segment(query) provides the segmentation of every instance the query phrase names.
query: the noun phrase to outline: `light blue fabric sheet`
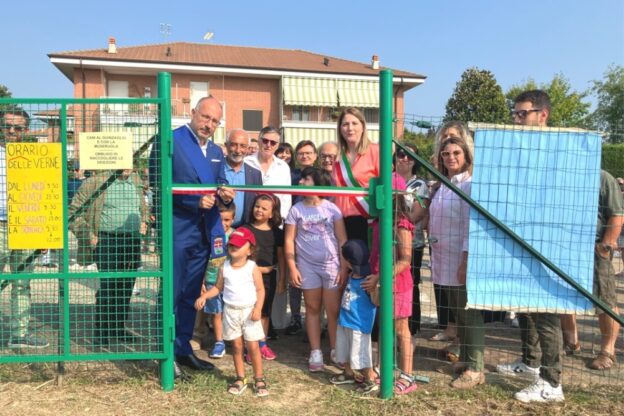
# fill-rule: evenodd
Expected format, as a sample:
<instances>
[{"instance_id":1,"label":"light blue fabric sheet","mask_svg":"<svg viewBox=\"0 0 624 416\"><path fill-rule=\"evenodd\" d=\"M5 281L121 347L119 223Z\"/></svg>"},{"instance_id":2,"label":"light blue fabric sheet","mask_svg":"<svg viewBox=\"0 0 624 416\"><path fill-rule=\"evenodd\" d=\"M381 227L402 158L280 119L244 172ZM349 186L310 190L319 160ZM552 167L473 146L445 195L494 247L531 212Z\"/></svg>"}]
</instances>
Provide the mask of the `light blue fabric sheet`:
<instances>
[{"instance_id":1,"label":"light blue fabric sheet","mask_svg":"<svg viewBox=\"0 0 624 416\"><path fill-rule=\"evenodd\" d=\"M473 175L472 197L538 251L591 293L593 278L593 260L600 175L601 137L595 133L588 132L482 129L475 132L475 163ZM476 211L471 209L469 235L469 256L467 286L469 307L494 310L566 313L586 311L592 307L590 302Z\"/></svg>"}]
</instances>

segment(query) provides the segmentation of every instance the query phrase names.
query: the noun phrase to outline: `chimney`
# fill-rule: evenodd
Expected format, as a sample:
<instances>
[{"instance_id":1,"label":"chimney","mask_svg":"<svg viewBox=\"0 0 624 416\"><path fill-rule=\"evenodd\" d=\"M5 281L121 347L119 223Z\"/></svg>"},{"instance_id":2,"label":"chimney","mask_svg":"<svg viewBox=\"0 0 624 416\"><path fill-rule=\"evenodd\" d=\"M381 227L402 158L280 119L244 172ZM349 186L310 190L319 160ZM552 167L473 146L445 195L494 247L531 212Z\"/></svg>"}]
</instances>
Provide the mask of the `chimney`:
<instances>
[{"instance_id":1,"label":"chimney","mask_svg":"<svg viewBox=\"0 0 624 416\"><path fill-rule=\"evenodd\" d=\"M166 50L165 56L166 55L168 57L172 56L172 52L171 47L168 46Z\"/></svg>"},{"instance_id":2,"label":"chimney","mask_svg":"<svg viewBox=\"0 0 624 416\"><path fill-rule=\"evenodd\" d=\"M372 69L376 69L375 70L379 69L379 59L378 55L373 55L372 57L372 61L371 65Z\"/></svg>"},{"instance_id":3,"label":"chimney","mask_svg":"<svg viewBox=\"0 0 624 416\"><path fill-rule=\"evenodd\" d=\"M329 66L330 61L328 57L324 57L323 63L325 66Z\"/></svg>"},{"instance_id":4,"label":"chimney","mask_svg":"<svg viewBox=\"0 0 624 416\"><path fill-rule=\"evenodd\" d=\"M109 39L108 48L108 52L109 54L113 54L117 53L116 41L114 37L110 37Z\"/></svg>"}]
</instances>

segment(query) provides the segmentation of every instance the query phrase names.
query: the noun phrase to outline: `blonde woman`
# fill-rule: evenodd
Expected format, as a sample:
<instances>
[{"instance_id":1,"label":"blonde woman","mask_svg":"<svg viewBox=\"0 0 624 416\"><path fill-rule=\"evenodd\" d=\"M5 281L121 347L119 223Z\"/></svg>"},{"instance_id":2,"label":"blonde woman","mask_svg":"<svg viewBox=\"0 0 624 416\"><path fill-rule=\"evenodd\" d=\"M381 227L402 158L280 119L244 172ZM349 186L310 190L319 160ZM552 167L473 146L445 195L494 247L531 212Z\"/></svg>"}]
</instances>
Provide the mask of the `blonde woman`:
<instances>
[{"instance_id":1,"label":"blonde woman","mask_svg":"<svg viewBox=\"0 0 624 416\"><path fill-rule=\"evenodd\" d=\"M368 188L369 179L379 176L379 147L368 139L365 118L360 110L350 107L343 110L338 119L337 130L341 156L336 161L332 173L332 177L336 186ZM368 242L368 203L364 197L336 197L336 204L344 216L345 223L348 239L360 239Z\"/></svg>"}]
</instances>

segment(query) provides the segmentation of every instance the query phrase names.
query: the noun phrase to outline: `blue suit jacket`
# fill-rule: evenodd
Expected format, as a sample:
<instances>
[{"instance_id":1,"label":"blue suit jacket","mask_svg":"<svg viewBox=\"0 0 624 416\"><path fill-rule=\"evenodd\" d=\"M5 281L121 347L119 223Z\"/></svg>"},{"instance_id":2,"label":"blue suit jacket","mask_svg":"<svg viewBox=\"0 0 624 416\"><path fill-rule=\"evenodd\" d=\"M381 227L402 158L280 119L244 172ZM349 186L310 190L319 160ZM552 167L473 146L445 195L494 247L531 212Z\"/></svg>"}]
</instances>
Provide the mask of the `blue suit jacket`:
<instances>
[{"instance_id":1,"label":"blue suit jacket","mask_svg":"<svg viewBox=\"0 0 624 416\"><path fill-rule=\"evenodd\" d=\"M262 175L261 171L245 163L245 185L262 185ZM241 225L249 221L249 217L253 209L253 203L255 198L257 194L254 192L244 192L244 205L243 212L242 221Z\"/></svg>"},{"instance_id":2,"label":"blue suit jacket","mask_svg":"<svg viewBox=\"0 0 624 416\"><path fill-rule=\"evenodd\" d=\"M208 140L207 154L205 158L189 127L185 125L175 130L173 134L172 177L173 183L196 184L227 184L224 172L224 157L221 148ZM218 208L216 204L210 211L198 208L200 195L173 195L173 233L175 245L190 246L203 242L210 244L216 236L224 236Z\"/></svg>"},{"instance_id":3,"label":"blue suit jacket","mask_svg":"<svg viewBox=\"0 0 624 416\"><path fill-rule=\"evenodd\" d=\"M225 238L218 208L216 204L211 210L199 209L199 195L173 195L173 298L176 323L176 336L174 351L176 355L185 356L192 354L192 349L189 342L192 336L195 317L194 301L199 295L208 260L225 255ZM193 134L187 125L173 131L172 182L180 184L227 184L224 171L225 162L221 148L209 141L207 145L206 157L204 156ZM159 153L160 145L157 141L152 148L150 160L150 178L153 187L158 185L159 173Z\"/></svg>"}]
</instances>

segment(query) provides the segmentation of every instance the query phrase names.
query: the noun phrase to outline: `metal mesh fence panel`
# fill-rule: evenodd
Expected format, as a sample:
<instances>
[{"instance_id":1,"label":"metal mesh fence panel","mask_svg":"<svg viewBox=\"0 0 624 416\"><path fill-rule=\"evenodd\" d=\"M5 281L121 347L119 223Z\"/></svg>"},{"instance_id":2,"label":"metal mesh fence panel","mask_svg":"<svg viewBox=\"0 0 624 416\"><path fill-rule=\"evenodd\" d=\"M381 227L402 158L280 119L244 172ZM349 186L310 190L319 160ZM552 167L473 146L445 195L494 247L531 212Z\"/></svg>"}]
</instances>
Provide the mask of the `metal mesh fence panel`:
<instances>
[{"instance_id":1,"label":"metal mesh fence panel","mask_svg":"<svg viewBox=\"0 0 624 416\"><path fill-rule=\"evenodd\" d=\"M439 181L433 172L440 172L487 210L590 293L597 294L596 286L604 288L598 299L607 303L617 314L622 305L622 259L616 248L607 260L598 258L601 238L611 225L607 223L596 235L596 216L618 214L610 211L605 193L605 178L600 172L600 136L591 137L592 133L571 129L527 129L471 123L476 128L473 165L474 171L462 176L452 170L465 149L455 144L448 144L448 149L440 149L431 160L419 159L418 164L437 163L417 172L412 170L413 147L398 148L402 158L394 164L408 180L408 200L419 206L417 194L428 207L423 221L415 225L424 230L412 243L412 275L414 279L414 300L410 326L414 351L414 372L426 375L442 372L457 378L465 368L486 372L488 381L510 383L523 387L524 380L532 381L536 376L565 385L622 384L622 371L618 365L624 340L617 324L604 313L598 317L593 302L550 270L545 264L503 233L498 225L481 217L449 187ZM611 355L614 362L610 369L596 368L601 353ZM467 285L461 283L464 251L468 252ZM622 198L620 190L612 177L609 181L612 199Z\"/></svg>"},{"instance_id":2,"label":"metal mesh fence panel","mask_svg":"<svg viewBox=\"0 0 624 416\"><path fill-rule=\"evenodd\" d=\"M159 131L159 99L54 100L34 99L4 99L0 104L0 165L0 240L2 260L0 362L107 360L165 358L163 340L161 231L155 227L155 220L162 214L147 176L148 160L154 138ZM155 178L153 184L160 188L160 178Z\"/></svg>"}]
</instances>

